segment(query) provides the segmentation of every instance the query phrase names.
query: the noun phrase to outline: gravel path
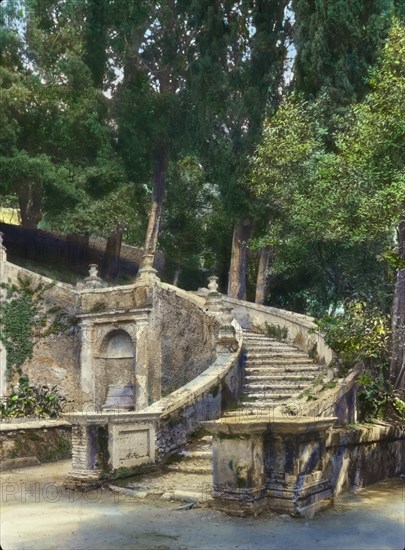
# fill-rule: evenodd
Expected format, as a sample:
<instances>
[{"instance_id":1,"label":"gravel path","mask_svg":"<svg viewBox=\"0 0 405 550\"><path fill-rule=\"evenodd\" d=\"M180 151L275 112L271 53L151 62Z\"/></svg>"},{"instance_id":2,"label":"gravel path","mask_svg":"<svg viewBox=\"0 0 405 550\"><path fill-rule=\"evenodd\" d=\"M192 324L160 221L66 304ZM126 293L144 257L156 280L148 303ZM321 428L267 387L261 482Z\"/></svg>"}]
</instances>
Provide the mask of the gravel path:
<instances>
[{"instance_id":1,"label":"gravel path","mask_svg":"<svg viewBox=\"0 0 405 550\"><path fill-rule=\"evenodd\" d=\"M154 499L135 500L129 496L100 490L82 494L63 490L61 484L70 466L69 460L55 463L1 473L1 544L3 550L85 550L101 549L172 550L234 549L243 550L300 549L321 550L384 550L403 550L405 543L405 487L399 479L386 481L354 494L346 495L338 500L333 508L310 520L297 519L267 513L255 518L234 518L205 507L179 510L179 503Z\"/></svg>"}]
</instances>

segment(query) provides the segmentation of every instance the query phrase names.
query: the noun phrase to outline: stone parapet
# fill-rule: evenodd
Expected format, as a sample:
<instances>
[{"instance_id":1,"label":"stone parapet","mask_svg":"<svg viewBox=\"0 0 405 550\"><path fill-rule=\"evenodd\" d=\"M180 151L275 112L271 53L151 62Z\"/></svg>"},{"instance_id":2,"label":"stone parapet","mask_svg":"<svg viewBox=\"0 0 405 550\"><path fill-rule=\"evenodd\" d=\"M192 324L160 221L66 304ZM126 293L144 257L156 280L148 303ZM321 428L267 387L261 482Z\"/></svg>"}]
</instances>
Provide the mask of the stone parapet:
<instances>
[{"instance_id":1,"label":"stone parapet","mask_svg":"<svg viewBox=\"0 0 405 550\"><path fill-rule=\"evenodd\" d=\"M318 361L327 365L331 362L334 356L333 352L326 343L323 336L318 330L313 318L308 316L268 306L259 305L254 303L236 299L225 295L221 295L222 304L233 309L234 315L239 324L245 329L251 329L260 327L264 327L266 323L271 326L287 330L287 335L286 340L303 351L313 354ZM203 297L207 297L209 292L207 289L199 289L197 295Z\"/></svg>"},{"instance_id":2,"label":"stone parapet","mask_svg":"<svg viewBox=\"0 0 405 550\"><path fill-rule=\"evenodd\" d=\"M162 461L182 447L191 433L200 426L202 421L219 417L223 409L225 396L237 397L241 382L240 360L243 340L239 338L237 352L221 354L211 366L193 380L168 396L141 410L132 412L116 410L112 411L95 411L66 413L63 417L73 425L73 448L72 471L68 476L67 486L73 487L77 477L77 486L84 488L87 472L90 485L94 484L96 478L101 476L103 472L110 472L122 469L129 469L142 465Z\"/></svg>"}]
</instances>

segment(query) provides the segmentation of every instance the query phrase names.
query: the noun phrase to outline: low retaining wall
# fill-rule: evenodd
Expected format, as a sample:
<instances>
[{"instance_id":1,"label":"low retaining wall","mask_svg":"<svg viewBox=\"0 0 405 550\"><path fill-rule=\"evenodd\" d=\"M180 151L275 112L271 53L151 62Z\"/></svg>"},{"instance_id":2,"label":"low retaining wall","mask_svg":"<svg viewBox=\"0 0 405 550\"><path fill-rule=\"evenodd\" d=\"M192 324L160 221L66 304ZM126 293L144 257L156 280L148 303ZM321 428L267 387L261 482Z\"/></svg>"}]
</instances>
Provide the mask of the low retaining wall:
<instances>
[{"instance_id":1,"label":"low retaining wall","mask_svg":"<svg viewBox=\"0 0 405 550\"><path fill-rule=\"evenodd\" d=\"M14 418L13 421L2 421L0 425L0 470L4 470L46 462L50 462L71 457L71 427L68 422L59 420L49 420L35 419L28 421L25 420L17 422Z\"/></svg>"},{"instance_id":2,"label":"low retaining wall","mask_svg":"<svg viewBox=\"0 0 405 550\"><path fill-rule=\"evenodd\" d=\"M385 478L394 477L405 474L405 426L356 425L355 429L336 429L330 430L326 433L325 450L325 465L324 469L326 476L330 479L334 489L334 496L346 490L354 490L377 482Z\"/></svg>"}]
</instances>

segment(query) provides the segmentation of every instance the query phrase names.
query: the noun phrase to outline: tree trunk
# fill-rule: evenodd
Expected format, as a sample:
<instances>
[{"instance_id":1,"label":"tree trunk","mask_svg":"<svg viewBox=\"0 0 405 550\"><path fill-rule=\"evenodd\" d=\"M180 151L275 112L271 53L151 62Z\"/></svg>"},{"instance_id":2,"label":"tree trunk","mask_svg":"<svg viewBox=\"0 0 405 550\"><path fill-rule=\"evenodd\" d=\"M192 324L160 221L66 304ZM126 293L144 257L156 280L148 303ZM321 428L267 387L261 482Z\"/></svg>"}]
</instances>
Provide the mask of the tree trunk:
<instances>
[{"instance_id":1,"label":"tree trunk","mask_svg":"<svg viewBox=\"0 0 405 550\"><path fill-rule=\"evenodd\" d=\"M271 259L271 250L268 246L261 249L258 271L257 278L255 301L255 303L260 305L264 304L266 288L267 274L269 263Z\"/></svg>"},{"instance_id":2,"label":"tree trunk","mask_svg":"<svg viewBox=\"0 0 405 550\"><path fill-rule=\"evenodd\" d=\"M405 269L402 262L405 262L405 213L399 224L398 233L398 251L402 266L398 270L394 296L392 318L392 352L390 370L390 377L396 388L405 390Z\"/></svg>"},{"instance_id":3,"label":"tree trunk","mask_svg":"<svg viewBox=\"0 0 405 550\"><path fill-rule=\"evenodd\" d=\"M168 164L168 157L166 149L162 146L161 146L158 152L153 185L152 205L149 216L144 247L144 254L155 254L156 251L163 204L166 176Z\"/></svg>"},{"instance_id":4,"label":"tree trunk","mask_svg":"<svg viewBox=\"0 0 405 550\"><path fill-rule=\"evenodd\" d=\"M250 220L246 219L246 220L235 223L233 235L231 260L228 283L228 295L234 298L246 300L246 287L247 265L247 244L250 238L252 228Z\"/></svg>"},{"instance_id":5,"label":"tree trunk","mask_svg":"<svg viewBox=\"0 0 405 550\"><path fill-rule=\"evenodd\" d=\"M22 227L31 229L35 229L38 223L42 218L41 205L42 207L42 192L41 185L36 183L23 183L18 186L17 191L20 213Z\"/></svg>"},{"instance_id":6,"label":"tree trunk","mask_svg":"<svg viewBox=\"0 0 405 550\"><path fill-rule=\"evenodd\" d=\"M122 241L124 229L123 225L119 224L114 230L110 232L106 243L106 247L103 260L102 271L104 278L111 281L117 278L119 271L119 265Z\"/></svg>"}]
</instances>

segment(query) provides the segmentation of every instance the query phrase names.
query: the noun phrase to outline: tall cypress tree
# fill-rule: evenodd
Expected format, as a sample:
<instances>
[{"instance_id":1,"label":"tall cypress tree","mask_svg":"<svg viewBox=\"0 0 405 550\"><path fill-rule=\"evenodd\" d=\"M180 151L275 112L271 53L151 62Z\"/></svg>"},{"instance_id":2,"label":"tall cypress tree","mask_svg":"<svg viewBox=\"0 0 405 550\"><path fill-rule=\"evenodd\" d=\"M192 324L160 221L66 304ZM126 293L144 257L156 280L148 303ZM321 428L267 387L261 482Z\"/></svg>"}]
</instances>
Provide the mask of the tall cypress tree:
<instances>
[{"instance_id":1,"label":"tall cypress tree","mask_svg":"<svg viewBox=\"0 0 405 550\"><path fill-rule=\"evenodd\" d=\"M253 152L260 138L262 125L267 109L275 106L279 99L283 78L283 70L286 53L285 38L287 30L285 15L286 1L236 1L212 2L207 0L193 2L193 16L189 22L195 37L196 54L190 65L191 76L187 90L190 98L189 120L193 136L205 165L210 179L219 185L226 214L234 223L232 253L228 289L230 294L239 298L246 298L246 244L250 237L252 229L249 195L245 186L249 155Z\"/></svg>"},{"instance_id":2,"label":"tall cypress tree","mask_svg":"<svg viewBox=\"0 0 405 550\"><path fill-rule=\"evenodd\" d=\"M336 106L344 106L353 101L361 100L368 91L367 77L371 66L376 62L376 58L387 36L393 15L404 10L402 1L396 0L293 0L292 5L295 17L294 43L297 51L294 68L294 87L297 91L302 92L307 99L313 99L322 91L327 92L330 101Z\"/></svg>"}]
</instances>

